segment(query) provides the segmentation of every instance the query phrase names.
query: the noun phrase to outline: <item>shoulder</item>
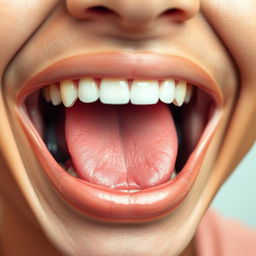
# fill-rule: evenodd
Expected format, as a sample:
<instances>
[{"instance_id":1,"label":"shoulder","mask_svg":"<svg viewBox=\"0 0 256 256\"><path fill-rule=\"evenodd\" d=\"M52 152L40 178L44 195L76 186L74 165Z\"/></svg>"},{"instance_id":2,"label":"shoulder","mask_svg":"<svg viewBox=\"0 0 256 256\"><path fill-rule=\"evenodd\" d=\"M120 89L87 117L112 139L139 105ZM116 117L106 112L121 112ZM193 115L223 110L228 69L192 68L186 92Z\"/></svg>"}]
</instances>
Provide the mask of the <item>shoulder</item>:
<instances>
[{"instance_id":1,"label":"shoulder","mask_svg":"<svg viewBox=\"0 0 256 256\"><path fill-rule=\"evenodd\" d=\"M256 256L256 229L251 229L242 224L237 221L223 218L213 210L207 212L200 225L197 232L196 237L197 251L198 249L199 256L231 256L239 256L243 255L250 256Z\"/></svg>"}]
</instances>

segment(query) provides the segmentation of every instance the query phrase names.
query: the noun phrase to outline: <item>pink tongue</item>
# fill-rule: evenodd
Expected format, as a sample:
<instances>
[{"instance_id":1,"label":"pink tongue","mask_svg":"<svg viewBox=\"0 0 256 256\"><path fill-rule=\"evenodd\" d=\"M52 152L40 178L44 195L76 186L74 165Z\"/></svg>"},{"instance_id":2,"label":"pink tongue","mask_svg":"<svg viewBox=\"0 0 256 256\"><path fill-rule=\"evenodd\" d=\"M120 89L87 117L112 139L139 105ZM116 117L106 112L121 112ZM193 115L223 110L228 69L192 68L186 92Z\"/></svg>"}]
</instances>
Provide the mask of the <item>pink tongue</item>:
<instances>
[{"instance_id":1,"label":"pink tongue","mask_svg":"<svg viewBox=\"0 0 256 256\"><path fill-rule=\"evenodd\" d=\"M80 178L92 183L116 189L141 189L151 187L168 181L173 171L177 154L177 137L175 127L168 106L160 103L156 105L144 106L125 105L121 106L105 105L100 103L86 104L77 102L74 106L66 110L66 140L73 164Z\"/></svg>"}]
</instances>

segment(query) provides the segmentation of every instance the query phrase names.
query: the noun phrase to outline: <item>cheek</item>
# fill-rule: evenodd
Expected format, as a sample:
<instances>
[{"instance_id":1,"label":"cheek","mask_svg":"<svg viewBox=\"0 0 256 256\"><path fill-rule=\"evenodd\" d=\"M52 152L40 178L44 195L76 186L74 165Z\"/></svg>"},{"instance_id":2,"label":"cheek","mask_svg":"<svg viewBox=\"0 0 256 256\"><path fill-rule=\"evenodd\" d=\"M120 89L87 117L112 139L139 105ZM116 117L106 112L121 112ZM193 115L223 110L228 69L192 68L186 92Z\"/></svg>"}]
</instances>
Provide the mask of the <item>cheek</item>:
<instances>
[{"instance_id":1,"label":"cheek","mask_svg":"<svg viewBox=\"0 0 256 256\"><path fill-rule=\"evenodd\" d=\"M255 24L256 4L256 0L246 0L248 1L239 0L235 1L231 0L216 0L212 1L208 0L202 0L202 9L205 16L207 20L211 25L223 41L234 58L241 72L247 75L253 71L252 69L256 63L256 35Z\"/></svg>"},{"instance_id":2,"label":"cheek","mask_svg":"<svg viewBox=\"0 0 256 256\"><path fill-rule=\"evenodd\" d=\"M216 32L232 56L237 67L237 72L240 79L239 90L233 111L227 135L222 147L221 156L219 162L222 162L220 169L222 173L229 172L236 166L252 144L256 137L256 118L255 114L256 110L256 78L255 74L256 58L256 35L255 24L256 4L256 0L246 0L248 1L239 0L235 1L231 0L202 0L202 11L207 21Z\"/></svg>"}]
</instances>

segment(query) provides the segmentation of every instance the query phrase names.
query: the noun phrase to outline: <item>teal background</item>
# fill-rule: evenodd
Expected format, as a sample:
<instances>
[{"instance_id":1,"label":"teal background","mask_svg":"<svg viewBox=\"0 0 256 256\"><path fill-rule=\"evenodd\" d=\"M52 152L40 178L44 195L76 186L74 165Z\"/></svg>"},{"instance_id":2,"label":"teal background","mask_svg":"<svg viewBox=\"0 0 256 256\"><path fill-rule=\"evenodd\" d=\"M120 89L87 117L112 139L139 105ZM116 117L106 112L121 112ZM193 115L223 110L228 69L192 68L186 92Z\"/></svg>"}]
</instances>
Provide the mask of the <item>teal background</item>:
<instances>
[{"instance_id":1,"label":"teal background","mask_svg":"<svg viewBox=\"0 0 256 256\"><path fill-rule=\"evenodd\" d=\"M212 207L216 209L224 216L231 217L240 220L248 225L256 228L256 142L253 147L246 156L229 179L222 187L213 202Z\"/></svg>"}]
</instances>

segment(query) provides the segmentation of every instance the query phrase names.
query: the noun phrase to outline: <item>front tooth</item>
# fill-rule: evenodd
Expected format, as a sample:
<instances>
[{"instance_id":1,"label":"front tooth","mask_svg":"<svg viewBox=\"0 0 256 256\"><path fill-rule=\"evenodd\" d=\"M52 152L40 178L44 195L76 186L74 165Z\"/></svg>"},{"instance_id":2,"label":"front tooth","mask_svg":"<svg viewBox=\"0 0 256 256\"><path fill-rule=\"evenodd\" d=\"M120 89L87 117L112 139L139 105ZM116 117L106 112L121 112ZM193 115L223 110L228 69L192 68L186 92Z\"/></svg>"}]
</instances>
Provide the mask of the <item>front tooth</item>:
<instances>
[{"instance_id":1,"label":"front tooth","mask_svg":"<svg viewBox=\"0 0 256 256\"><path fill-rule=\"evenodd\" d=\"M81 78L79 82L78 94L80 101L84 102L85 103L89 103L97 101L99 97L99 90L97 84L97 83L94 79L90 78Z\"/></svg>"},{"instance_id":2,"label":"front tooth","mask_svg":"<svg viewBox=\"0 0 256 256\"><path fill-rule=\"evenodd\" d=\"M155 104L158 102L159 96L159 85L158 81L148 80L134 80L131 87L131 103L134 104L140 105L147 104Z\"/></svg>"},{"instance_id":3,"label":"front tooth","mask_svg":"<svg viewBox=\"0 0 256 256\"><path fill-rule=\"evenodd\" d=\"M51 100L53 105L57 106L58 105L62 102L59 88L54 84L51 84L49 87L49 91Z\"/></svg>"},{"instance_id":4,"label":"front tooth","mask_svg":"<svg viewBox=\"0 0 256 256\"><path fill-rule=\"evenodd\" d=\"M66 107L70 107L74 104L78 97L77 89L73 81L71 80L63 80L62 82L61 80L60 86L61 96L63 103Z\"/></svg>"},{"instance_id":5,"label":"front tooth","mask_svg":"<svg viewBox=\"0 0 256 256\"><path fill-rule=\"evenodd\" d=\"M107 104L126 104L128 103L130 99L129 86L127 80L111 79L102 79L100 87L100 94L99 92L101 102Z\"/></svg>"},{"instance_id":6,"label":"front tooth","mask_svg":"<svg viewBox=\"0 0 256 256\"><path fill-rule=\"evenodd\" d=\"M189 103L192 95L192 89L193 89L191 85L187 85L186 94L184 102L187 103Z\"/></svg>"},{"instance_id":7,"label":"front tooth","mask_svg":"<svg viewBox=\"0 0 256 256\"><path fill-rule=\"evenodd\" d=\"M166 80L162 81L160 87L159 91L160 95L160 100L165 103L168 104L172 103L174 99L175 95L175 81L172 79L168 80Z\"/></svg>"},{"instance_id":8,"label":"front tooth","mask_svg":"<svg viewBox=\"0 0 256 256\"><path fill-rule=\"evenodd\" d=\"M184 102L186 93L186 88L187 86L185 81L178 81L176 85L175 94L175 98L173 103L177 106L181 106Z\"/></svg>"}]
</instances>

